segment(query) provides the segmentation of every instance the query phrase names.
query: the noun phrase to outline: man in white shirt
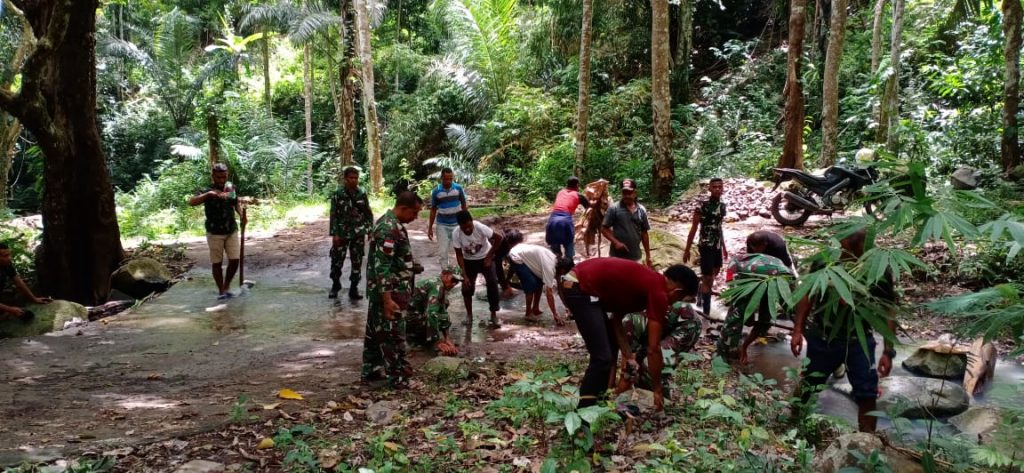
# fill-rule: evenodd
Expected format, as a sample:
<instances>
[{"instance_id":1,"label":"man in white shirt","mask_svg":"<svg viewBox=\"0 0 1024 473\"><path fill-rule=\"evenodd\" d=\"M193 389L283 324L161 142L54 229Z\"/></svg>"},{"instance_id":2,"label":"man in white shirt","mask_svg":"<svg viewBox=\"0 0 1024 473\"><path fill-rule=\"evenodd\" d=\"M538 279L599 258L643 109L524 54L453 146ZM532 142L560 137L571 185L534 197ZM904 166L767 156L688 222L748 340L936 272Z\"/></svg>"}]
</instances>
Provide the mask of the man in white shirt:
<instances>
[{"instance_id":1,"label":"man in white shirt","mask_svg":"<svg viewBox=\"0 0 1024 473\"><path fill-rule=\"evenodd\" d=\"M468 210L462 210L455 215L459 228L453 232L452 244L455 249L457 261L465 278L462 284L462 292L467 314L467 322L471 324L473 319L472 302L477 276L482 274L485 278L490 314L490 328L498 328L501 324L497 314L499 307L499 296L498 281L494 261L494 255L503 240L502 234L494 231L484 224L474 221Z\"/></svg>"},{"instance_id":2,"label":"man in white shirt","mask_svg":"<svg viewBox=\"0 0 1024 473\"><path fill-rule=\"evenodd\" d=\"M554 292L556 285L556 267L557 257L551 250L539 245L522 243L523 237L519 231L506 232L507 245L511 247L509 254L512 268L518 276L526 299L526 314L525 319L530 322L539 322L543 313L539 308L541 289L544 289L556 325L561 326L565 324L564 320L559 314L555 306Z\"/></svg>"}]
</instances>

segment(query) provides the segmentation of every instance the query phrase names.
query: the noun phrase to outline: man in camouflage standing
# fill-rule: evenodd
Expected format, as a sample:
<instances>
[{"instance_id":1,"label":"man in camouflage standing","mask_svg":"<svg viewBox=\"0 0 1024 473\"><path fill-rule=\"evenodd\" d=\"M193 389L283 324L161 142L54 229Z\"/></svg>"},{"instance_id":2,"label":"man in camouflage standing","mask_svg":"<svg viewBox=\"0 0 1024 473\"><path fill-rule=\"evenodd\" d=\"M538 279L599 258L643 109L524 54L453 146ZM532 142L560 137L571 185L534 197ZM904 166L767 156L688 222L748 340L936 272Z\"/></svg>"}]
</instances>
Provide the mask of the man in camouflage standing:
<instances>
[{"instance_id":1,"label":"man in camouflage standing","mask_svg":"<svg viewBox=\"0 0 1024 473\"><path fill-rule=\"evenodd\" d=\"M414 263L410 241L404 225L416 219L423 206L423 200L411 191L399 193L394 207L377 220L370 233L370 250L368 264L367 292L369 300L362 359L363 363L361 377L363 382L383 379L385 375L390 386L397 389L408 388L408 378L411 374L411 368L406 359L406 322L402 313L408 309L412 294L414 274L423 269Z\"/></svg>"},{"instance_id":2,"label":"man in camouflage standing","mask_svg":"<svg viewBox=\"0 0 1024 473\"><path fill-rule=\"evenodd\" d=\"M344 183L331 196L329 232L332 238L330 278L332 283L328 298L336 298L341 288L340 278L347 251L351 257L349 297L354 300L363 299L358 290L364 253L364 240L374 221L366 193L358 187L359 173L355 167L347 167L344 172Z\"/></svg>"},{"instance_id":3,"label":"man in camouflage standing","mask_svg":"<svg viewBox=\"0 0 1024 473\"><path fill-rule=\"evenodd\" d=\"M448 311L449 303L448 296L453 288L462 281L461 272L458 267L451 266L444 269L438 277L417 282L408 311L407 328L409 338L422 345L434 348L440 355L449 356L458 356L458 349L452 341L449 334L451 323Z\"/></svg>"}]
</instances>

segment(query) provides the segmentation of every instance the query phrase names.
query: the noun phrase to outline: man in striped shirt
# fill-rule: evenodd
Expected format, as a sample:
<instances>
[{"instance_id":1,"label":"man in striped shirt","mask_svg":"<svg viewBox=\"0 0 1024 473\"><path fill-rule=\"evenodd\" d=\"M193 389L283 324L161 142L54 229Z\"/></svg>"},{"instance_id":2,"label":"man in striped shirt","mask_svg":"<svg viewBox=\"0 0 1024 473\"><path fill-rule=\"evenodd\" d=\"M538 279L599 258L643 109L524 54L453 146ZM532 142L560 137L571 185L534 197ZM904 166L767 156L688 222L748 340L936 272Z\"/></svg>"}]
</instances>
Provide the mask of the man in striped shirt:
<instances>
[{"instance_id":1,"label":"man in striped shirt","mask_svg":"<svg viewBox=\"0 0 1024 473\"><path fill-rule=\"evenodd\" d=\"M452 247L452 233L458 226L456 215L459 211L468 209L465 192L461 186L454 182L454 171L449 168L444 168L441 172L441 183L432 190L431 197L431 210L427 232L428 239L434 242L434 224L437 223L437 233L439 264L442 268L449 266L449 260Z\"/></svg>"}]
</instances>

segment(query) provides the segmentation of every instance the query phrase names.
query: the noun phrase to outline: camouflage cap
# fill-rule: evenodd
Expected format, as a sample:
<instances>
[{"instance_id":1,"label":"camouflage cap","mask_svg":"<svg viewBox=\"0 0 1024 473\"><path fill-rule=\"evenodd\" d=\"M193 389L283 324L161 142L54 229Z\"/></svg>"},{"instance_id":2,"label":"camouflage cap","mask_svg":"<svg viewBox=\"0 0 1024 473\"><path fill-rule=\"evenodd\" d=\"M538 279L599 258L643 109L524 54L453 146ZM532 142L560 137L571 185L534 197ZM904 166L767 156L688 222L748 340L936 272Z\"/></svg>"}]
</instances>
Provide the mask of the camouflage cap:
<instances>
[{"instance_id":1,"label":"camouflage cap","mask_svg":"<svg viewBox=\"0 0 1024 473\"><path fill-rule=\"evenodd\" d=\"M462 281L463 279L460 268L454 265L449 265L442 270L442 274L444 273L448 273L452 275L454 279L458 281Z\"/></svg>"}]
</instances>

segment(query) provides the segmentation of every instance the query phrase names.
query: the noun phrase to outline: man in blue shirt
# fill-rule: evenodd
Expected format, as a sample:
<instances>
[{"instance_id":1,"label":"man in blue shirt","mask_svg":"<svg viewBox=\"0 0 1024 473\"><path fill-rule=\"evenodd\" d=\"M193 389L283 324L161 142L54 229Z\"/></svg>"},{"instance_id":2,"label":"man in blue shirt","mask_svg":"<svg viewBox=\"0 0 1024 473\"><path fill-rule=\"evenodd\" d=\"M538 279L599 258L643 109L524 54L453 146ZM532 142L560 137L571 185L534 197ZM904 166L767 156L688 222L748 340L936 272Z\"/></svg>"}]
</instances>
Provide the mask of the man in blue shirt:
<instances>
[{"instance_id":1,"label":"man in blue shirt","mask_svg":"<svg viewBox=\"0 0 1024 473\"><path fill-rule=\"evenodd\" d=\"M456 215L459 211L468 210L465 193L462 187L454 182L454 171L449 168L444 168L441 172L441 183L432 190L431 197L431 210L427 232L428 239L434 242L434 224L437 223L437 233L439 264L442 268L449 266L449 260L452 247L452 238L453 232L458 226Z\"/></svg>"}]
</instances>

